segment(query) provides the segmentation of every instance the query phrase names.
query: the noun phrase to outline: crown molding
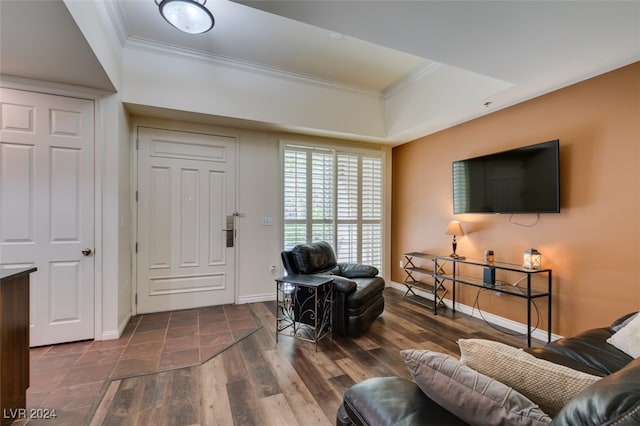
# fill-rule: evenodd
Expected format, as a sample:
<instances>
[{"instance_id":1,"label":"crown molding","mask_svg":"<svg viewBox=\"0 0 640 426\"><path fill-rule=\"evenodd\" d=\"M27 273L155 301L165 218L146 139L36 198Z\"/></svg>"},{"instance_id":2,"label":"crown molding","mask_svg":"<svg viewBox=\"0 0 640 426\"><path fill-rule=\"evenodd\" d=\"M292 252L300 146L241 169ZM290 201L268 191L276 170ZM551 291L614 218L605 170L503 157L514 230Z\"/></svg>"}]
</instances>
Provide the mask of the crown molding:
<instances>
[{"instance_id":1,"label":"crown molding","mask_svg":"<svg viewBox=\"0 0 640 426\"><path fill-rule=\"evenodd\" d=\"M121 45L124 46L129 34L129 28L127 24L123 8L120 1L109 1L104 3L106 9L112 25L117 35Z\"/></svg>"},{"instance_id":2,"label":"crown molding","mask_svg":"<svg viewBox=\"0 0 640 426\"><path fill-rule=\"evenodd\" d=\"M431 62L421 67L419 67L384 89L381 93L382 99L386 100L387 99L402 89L407 87L419 80L432 73L444 65L437 62Z\"/></svg>"},{"instance_id":3,"label":"crown molding","mask_svg":"<svg viewBox=\"0 0 640 426\"><path fill-rule=\"evenodd\" d=\"M26 78L22 77L0 74L0 87L18 90L34 92L71 97L93 100L95 101L113 94L113 92L93 88L77 86L68 84Z\"/></svg>"},{"instance_id":4,"label":"crown molding","mask_svg":"<svg viewBox=\"0 0 640 426\"><path fill-rule=\"evenodd\" d=\"M300 83L338 90L347 91L363 95L381 97L381 92L371 90L322 78L310 76L250 62L238 60L220 55L215 55L201 51L159 42L139 37L128 36L124 47L129 48L149 51L167 56L179 57L202 61L220 66L241 70Z\"/></svg>"}]
</instances>

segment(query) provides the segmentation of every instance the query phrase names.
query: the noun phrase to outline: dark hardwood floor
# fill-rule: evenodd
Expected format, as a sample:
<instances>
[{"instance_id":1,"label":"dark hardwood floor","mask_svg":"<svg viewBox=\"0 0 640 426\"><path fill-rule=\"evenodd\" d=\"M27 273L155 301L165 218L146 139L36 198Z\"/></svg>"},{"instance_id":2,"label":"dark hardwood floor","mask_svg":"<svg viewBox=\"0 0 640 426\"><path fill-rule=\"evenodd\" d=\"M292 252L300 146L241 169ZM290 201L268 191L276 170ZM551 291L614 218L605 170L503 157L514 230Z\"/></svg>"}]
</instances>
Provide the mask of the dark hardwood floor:
<instances>
[{"instance_id":1,"label":"dark hardwood floor","mask_svg":"<svg viewBox=\"0 0 640 426\"><path fill-rule=\"evenodd\" d=\"M385 290L386 310L363 337L355 339L339 336L321 340L316 353L312 344L282 336L275 342L275 302L267 302L248 305L263 327L202 365L111 381L93 416L91 425L333 425L344 391L357 382L370 377L396 375L410 378L398 352L407 348L422 348L459 356L457 339L475 337L497 340L519 347L526 346L526 337L516 337L496 331L479 320L446 310L436 316L423 307L402 300L402 292L389 288Z\"/></svg>"}]
</instances>

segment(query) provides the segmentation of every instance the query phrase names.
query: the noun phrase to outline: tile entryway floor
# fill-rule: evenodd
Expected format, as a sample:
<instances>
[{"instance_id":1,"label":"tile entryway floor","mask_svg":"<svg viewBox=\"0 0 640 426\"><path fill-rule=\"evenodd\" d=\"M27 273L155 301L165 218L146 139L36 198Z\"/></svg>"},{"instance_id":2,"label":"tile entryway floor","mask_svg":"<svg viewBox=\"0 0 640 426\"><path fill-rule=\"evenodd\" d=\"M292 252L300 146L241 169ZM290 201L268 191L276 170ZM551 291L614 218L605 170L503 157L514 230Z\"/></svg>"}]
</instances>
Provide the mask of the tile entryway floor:
<instances>
[{"instance_id":1,"label":"tile entryway floor","mask_svg":"<svg viewBox=\"0 0 640 426\"><path fill-rule=\"evenodd\" d=\"M27 392L27 408L41 408L47 410L55 410L57 418L51 420L31 421L26 423L61 424L84 424L101 399L110 380L201 364L260 327L247 305L226 305L187 310L139 315L131 318L120 339L105 341L88 341L31 348L30 386ZM25 424L24 420L13 424Z\"/></svg>"}]
</instances>

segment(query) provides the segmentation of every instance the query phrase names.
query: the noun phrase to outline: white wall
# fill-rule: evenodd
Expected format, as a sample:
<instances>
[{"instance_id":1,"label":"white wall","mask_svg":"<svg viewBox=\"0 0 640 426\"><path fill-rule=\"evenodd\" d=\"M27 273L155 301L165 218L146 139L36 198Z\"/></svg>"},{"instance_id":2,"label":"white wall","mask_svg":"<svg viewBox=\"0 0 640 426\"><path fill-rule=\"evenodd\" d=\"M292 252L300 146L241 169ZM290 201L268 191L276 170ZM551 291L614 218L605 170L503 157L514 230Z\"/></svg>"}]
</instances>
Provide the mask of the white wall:
<instances>
[{"instance_id":1,"label":"white wall","mask_svg":"<svg viewBox=\"0 0 640 426\"><path fill-rule=\"evenodd\" d=\"M132 312L132 290L135 285L132 274L133 211L131 199L132 179L131 123L122 102L209 115L217 115L271 123L290 123L290 128L320 129L343 135L362 135L374 138L386 137L380 97L370 92L354 90L276 75L258 74L248 69L226 65L196 57L188 57L131 46L122 48L115 30L110 24L107 9L101 2L83 2L63 0L118 92L102 96L98 103L98 128L96 136L96 168L100 187L97 223L100 229L98 250L99 298L96 315L96 339L116 338L125 326ZM162 121L164 126L185 130L204 128L235 137L239 140L237 209L242 215L238 221L237 258L237 302L242 303L274 299L274 278L282 272L280 257L281 241L281 213L279 139L323 142L334 144L351 144L345 141L253 131ZM273 218L273 226L261 226L261 219L265 216ZM390 250L387 237L385 260ZM390 147L378 147L389 154ZM276 265L276 273L271 273L271 265ZM390 185L390 171L387 178L387 189ZM384 202L388 213L390 203ZM390 214L384 220L390 224ZM386 163L390 169L390 157Z\"/></svg>"},{"instance_id":2,"label":"white wall","mask_svg":"<svg viewBox=\"0 0 640 426\"><path fill-rule=\"evenodd\" d=\"M451 66L436 64L405 82L395 90L385 95L384 102L384 114L388 135L393 138L407 138L412 139L441 129L443 124L451 124L450 116L460 120L460 112L464 111L464 116L470 117L478 114L478 107L494 95L512 86L512 84L499 80Z\"/></svg>"},{"instance_id":3,"label":"white wall","mask_svg":"<svg viewBox=\"0 0 640 426\"><path fill-rule=\"evenodd\" d=\"M275 295L274 275L270 273L270 266L275 264L278 277L283 274L280 258L280 251L282 247L282 226L281 185L279 151L279 139L277 135L255 132L241 131L239 137L238 211L242 214L238 220L238 272L237 276L238 288L238 302L245 303L263 300L272 300ZM261 217L272 217L274 226L261 226Z\"/></svg>"},{"instance_id":4,"label":"white wall","mask_svg":"<svg viewBox=\"0 0 640 426\"><path fill-rule=\"evenodd\" d=\"M238 138L237 189L237 211L241 214L237 221L236 258L236 303L248 303L275 299L275 284L274 279L284 273L280 257L282 246L282 221L280 147L280 140L307 142L331 145L349 145L382 150L387 156L391 150L387 147L369 144L364 145L337 139L331 139L282 133L258 131L138 117L131 117L132 126L144 124L175 130L211 133ZM262 226L262 217L270 217L273 221L273 226ZM387 157L385 164L390 169L391 160ZM389 241L387 237L385 253L389 251ZM271 273L271 265L276 266L276 273ZM390 180L390 173L387 169L387 176ZM388 264L384 270L389 271ZM385 222L390 221L387 215Z\"/></svg>"},{"instance_id":5,"label":"white wall","mask_svg":"<svg viewBox=\"0 0 640 426\"><path fill-rule=\"evenodd\" d=\"M111 22L104 2L92 1L63 0L69 12L73 18L114 86L117 90L121 87L122 73L122 48L117 34Z\"/></svg>"},{"instance_id":6,"label":"white wall","mask_svg":"<svg viewBox=\"0 0 640 426\"><path fill-rule=\"evenodd\" d=\"M250 70L234 68L207 60L182 56L129 46L123 51L123 101L127 103L203 114L227 116L273 123L288 122L297 127L308 127L331 130L332 132L383 137L385 133L379 96L359 91L346 92L327 85L313 85L276 76L259 75ZM179 130L201 130L236 137L238 141L238 177L237 210L241 214L237 222L237 302L242 303L273 299L275 295L274 277L283 273L280 259L281 241L281 209L279 139L310 141L332 144L359 144L338 139L330 139L209 126L135 117L131 121L149 123ZM261 226L261 217L272 217L273 226ZM368 144L367 148L375 147L389 153L391 148ZM271 265L276 265L276 273L271 273ZM387 225L391 221L387 211ZM385 255L390 251L387 244ZM387 210L390 203L384 203Z\"/></svg>"},{"instance_id":7,"label":"white wall","mask_svg":"<svg viewBox=\"0 0 640 426\"><path fill-rule=\"evenodd\" d=\"M128 115L120 101L117 110L119 119L118 124L118 237L118 312L117 317L118 331L122 332L132 312L132 267L131 263L132 252L131 224L133 219L131 206L132 196L131 157L131 151L129 135L129 126Z\"/></svg>"},{"instance_id":8,"label":"white wall","mask_svg":"<svg viewBox=\"0 0 640 426\"><path fill-rule=\"evenodd\" d=\"M97 1L83 1L63 0L66 6L118 93L112 94L92 95L96 100L96 180L98 188L96 192L98 209L96 213L96 300L95 339L117 338L129 319L132 309L131 298L130 197L130 169L129 126L122 102L122 47L117 33L111 22L106 3Z\"/></svg>"},{"instance_id":9,"label":"white wall","mask_svg":"<svg viewBox=\"0 0 640 426\"><path fill-rule=\"evenodd\" d=\"M385 156L391 152L387 146L370 144L364 145L341 140L289 134L238 130L239 142L239 167L238 210L242 215L238 221L238 303L245 303L264 300L273 300L275 296L275 287L274 278L284 273L280 256L282 248L282 195L280 153L280 140L314 143L330 145L355 146L381 150ZM390 181L390 172L391 160L388 156L385 160L385 176ZM263 226L260 221L264 216L273 218L273 226ZM387 232L386 244L383 253L388 253L390 242ZM270 269L272 265L276 265L277 273L271 274ZM390 211L385 210L385 224L389 218ZM384 270L389 272L389 265L384 264ZM389 192L384 199L389 200ZM385 206L391 205L386 201ZM385 254L384 259L390 258Z\"/></svg>"},{"instance_id":10,"label":"white wall","mask_svg":"<svg viewBox=\"0 0 640 426\"><path fill-rule=\"evenodd\" d=\"M123 100L128 103L271 123L287 123L290 128L303 128L318 129L343 134L349 134L382 138L386 136L380 99L377 94L355 90L346 90L327 84L309 84L309 81L255 72L241 67L233 67L212 61L137 47L126 46L123 55Z\"/></svg>"},{"instance_id":11,"label":"white wall","mask_svg":"<svg viewBox=\"0 0 640 426\"><path fill-rule=\"evenodd\" d=\"M101 302L97 308L96 339L107 339L116 338L121 334L132 313L131 294L131 213L130 190L131 186L130 163L131 154L129 140L129 123L119 94L105 96L99 100L96 141L96 177L99 187L99 209L96 216L96 222L99 229L96 250L96 257L100 262L97 272L101 277L100 294Z\"/></svg>"}]
</instances>

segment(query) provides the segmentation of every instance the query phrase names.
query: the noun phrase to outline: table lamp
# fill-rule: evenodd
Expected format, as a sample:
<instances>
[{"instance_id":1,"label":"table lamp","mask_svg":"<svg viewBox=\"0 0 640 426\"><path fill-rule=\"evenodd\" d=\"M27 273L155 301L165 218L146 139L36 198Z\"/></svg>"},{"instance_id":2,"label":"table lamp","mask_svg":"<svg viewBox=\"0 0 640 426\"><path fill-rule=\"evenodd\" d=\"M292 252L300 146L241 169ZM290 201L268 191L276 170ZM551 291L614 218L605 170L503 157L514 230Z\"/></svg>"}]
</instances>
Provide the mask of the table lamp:
<instances>
[{"instance_id":1,"label":"table lamp","mask_svg":"<svg viewBox=\"0 0 640 426\"><path fill-rule=\"evenodd\" d=\"M464 257L457 255L456 252L457 245L456 236L463 236L464 232L461 225L459 221L451 221L445 231L445 235L453 235L452 246L452 254L450 254L450 258L464 259Z\"/></svg>"}]
</instances>

